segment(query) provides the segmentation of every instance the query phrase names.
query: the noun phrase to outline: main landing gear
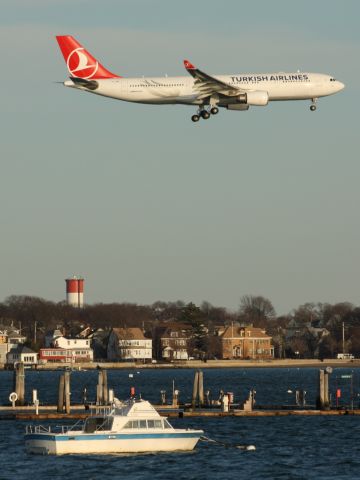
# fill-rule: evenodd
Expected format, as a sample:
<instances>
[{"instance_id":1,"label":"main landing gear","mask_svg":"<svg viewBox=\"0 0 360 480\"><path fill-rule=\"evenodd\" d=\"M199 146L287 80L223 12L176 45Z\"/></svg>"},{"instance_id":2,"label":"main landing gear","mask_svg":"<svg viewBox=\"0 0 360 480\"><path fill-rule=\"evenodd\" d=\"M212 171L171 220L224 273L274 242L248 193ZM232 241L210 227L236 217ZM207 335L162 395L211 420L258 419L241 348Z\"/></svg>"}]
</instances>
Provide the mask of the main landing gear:
<instances>
[{"instance_id":1,"label":"main landing gear","mask_svg":"<svg viewBox=\"0 0 360 480\"><path fill-rule=\"evenodd\" d=\"M191 119L194 122L198 122L200 119L201 118L205 120L210 118L210 115L214 115L218 114L219 110L216 106L212 107L211 106L210 110L203 109L199 109L197 113L192 116Z\"/></svg>"},{"instance_id":2,"label":"main landing gear","mask_svg":"<svg viewBox=\"0 0 360 480\"><path fill-rule=\"evenodd\" d=\"M315 111L317 107L316 105L317 99L318 98L313 98L312 101L312 105L311 103L310 109L311 111Z\"/></svg>"}]
</instances>

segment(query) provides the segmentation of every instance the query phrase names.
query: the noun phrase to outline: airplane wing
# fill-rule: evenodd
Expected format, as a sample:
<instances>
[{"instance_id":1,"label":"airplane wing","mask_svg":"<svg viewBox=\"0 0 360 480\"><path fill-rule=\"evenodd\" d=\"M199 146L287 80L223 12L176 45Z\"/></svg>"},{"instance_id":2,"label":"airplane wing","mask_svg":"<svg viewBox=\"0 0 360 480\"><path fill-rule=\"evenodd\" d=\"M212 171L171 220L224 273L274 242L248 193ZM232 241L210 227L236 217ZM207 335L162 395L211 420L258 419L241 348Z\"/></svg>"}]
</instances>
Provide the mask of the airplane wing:
<instances>
[{"instance_id":1,"label":"airplane wing","mask_svg":"<svg viewBox=\"0 0 360 480\"><path fill-rule=\"evenodd\" d=\"M224 95L229 97L233 97L237 96L241 93L246 91L237 87L233 87L224 82L213 77L198 69L188 60L184 60L184 65L189 74L193 76L195 80L195 87L199 94L198 98L201 99L208 97L216 93Z\"/></svg>"}]
</instances>

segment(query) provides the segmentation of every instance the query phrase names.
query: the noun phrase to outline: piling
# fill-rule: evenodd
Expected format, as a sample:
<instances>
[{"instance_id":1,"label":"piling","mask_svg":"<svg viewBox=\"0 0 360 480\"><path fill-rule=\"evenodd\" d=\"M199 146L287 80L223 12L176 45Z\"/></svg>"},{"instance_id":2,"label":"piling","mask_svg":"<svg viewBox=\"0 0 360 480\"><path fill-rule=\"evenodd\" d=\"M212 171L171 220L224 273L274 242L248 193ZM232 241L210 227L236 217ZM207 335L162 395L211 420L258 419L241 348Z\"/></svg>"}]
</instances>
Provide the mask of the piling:
<instances>
[{"instance_id":1,"label":"piling","mask_svg":"<svg viewBox=\"0 0 360 480\"><path fill-rule=\"evenodd\" d=\"M65 406L65 410L66 414L69 414L70 412L70 394L71 396L70 387L70 372L65 372L64 377L64 386Z\"/></svg>"},{"instance_id":2,"label":"piling","mask_svg":"<svg viewBox=\"0 0 360 480\"><path fill-rule=\"evenodd\" d=\"M108 405L109 401L108 384L107 374L107 370L103 370L103 379L102 377L103 383L103 401L104 405Z\"/></svg>"},{"instance_id":3,"label":"piling","mask_svg":"<svg viewBox=\"0 0 360 480\"><path fill-rule=\"evenodd\" d=\"M326 410L330 408L329 395L329 374L332 372L321 369L319 371L319 394L317 400L317 407L321 410Z\"/></svg>"},{"instance_id":4,"label":"piling","mask_svg":"<svg viewBox=\"0 0 360 480\"><path fill-rule=\"evenodd\" d=\"M205 405L204 396L204 381L203 372L201 371L197 371L195 372L193 388L192 401L192 406L193 410L197 406L203 407Z\"/></svg>"},{"instance_id":5,"label":"piling","mask_svg":"<svg viewBox=\"0 0 360 480\"><path fill-rule=\"evenodd\" d=\"M19 362L15 367L14 374L14 391L16 392L18 399L17 397L16 405L21 406L23 406L25 402L25 373L24 364L23 362Z\"/></svg>"},{"instance_id":6,"label":"piling","mask_svg":"<svg viewBox=\"0 0 360 480\"><path fill-rule=\"evenodd\" d=\"M172 407L174 408L178 408L179 404L179 395L180 391L176 389L173 390Z\"/></svg>"},{"instance_id":7,"label":"piling","mask_svg":"<svg viewBox=\"0 0 360 480\"><path fill-rule=\"evenodd\" d=\"M201 371L199 371L198 380L199 383L198 384L199 403L200 407L203 407L204 405L204 389L203 372Z\"/></svg>"},{"instance_id":8,"label":"piling","mask_svg":"<svg viewBox=\"0 0 360 480\"><path fill-rule=\"evenodd\" d=\"M324 379L324 409L328 409L330 408L329 393L329 375L325 370Z\"/></svg>"},{"instance_id":9,"label":"piling","mask_svg":"<svg viewBox=\"0 0 360 480\"><path fill-rule=\"evenodd\" d=\"M58 401L57 410L58 413L62 413L63 412L64 404L64 391L65 379L63 374L62 374L59 379Z\"/></svg>"},{"instance_id":10,"label":"piling","mask_svg":"<svg viewBox=\"0 0 360 480\"><path fill-rule=\"evenodd\" d=\"M97 394L96 404L99 405L103 405L104 398L103 391L103 371L101 370L99 370L98 375Z\"/></svg>"},{"instance_id":11,"label":"piling","mask_svg":"<svg viewBox=\"0 0 360 480\"><path fill-rule=\"evenodd\" d=\"M192 408L194 409L196 407L198 395L199 377L199 371L197 371L195 372L193 388L192 401Z\"/></svg>"}]
</instances>

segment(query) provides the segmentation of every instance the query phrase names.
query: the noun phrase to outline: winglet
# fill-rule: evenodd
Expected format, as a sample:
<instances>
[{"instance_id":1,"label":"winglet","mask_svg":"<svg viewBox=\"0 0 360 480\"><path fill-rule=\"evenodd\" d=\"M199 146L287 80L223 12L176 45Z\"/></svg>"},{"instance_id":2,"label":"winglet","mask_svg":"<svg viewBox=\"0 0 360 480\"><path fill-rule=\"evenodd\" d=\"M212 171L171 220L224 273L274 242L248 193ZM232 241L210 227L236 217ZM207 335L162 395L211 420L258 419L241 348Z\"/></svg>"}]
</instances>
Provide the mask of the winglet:
<instances>
[{"instance_id":1,"label":"winglet","mask_svg":"<svg viewBox=\"0 0 360 480\"><path fill-rule=\"evenodd\" d=\"M184 65L187 70L194 70L197 68L188 60L184 60Z\"/></svg>"}]
</instances>

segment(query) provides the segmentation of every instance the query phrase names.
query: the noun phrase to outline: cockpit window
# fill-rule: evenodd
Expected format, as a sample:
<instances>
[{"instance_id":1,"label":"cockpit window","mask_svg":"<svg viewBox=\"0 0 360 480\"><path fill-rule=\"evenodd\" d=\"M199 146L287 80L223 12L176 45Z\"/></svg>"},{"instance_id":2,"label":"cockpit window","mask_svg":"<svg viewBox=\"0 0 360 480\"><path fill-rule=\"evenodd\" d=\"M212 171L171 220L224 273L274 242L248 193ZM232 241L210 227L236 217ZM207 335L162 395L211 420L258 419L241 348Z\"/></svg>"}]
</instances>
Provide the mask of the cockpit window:
<instances>
[{"instance_id":1,"label":"cockpit window","mask_svg":"<svg viewBox=\"0 0 360 480\"><path fill-rule=\"evenodd\" d=\"M336 79L332 77L331 79L330 77L330 81L334 81L332 82L336 81Z\"/></svg>"}]
</instances>

